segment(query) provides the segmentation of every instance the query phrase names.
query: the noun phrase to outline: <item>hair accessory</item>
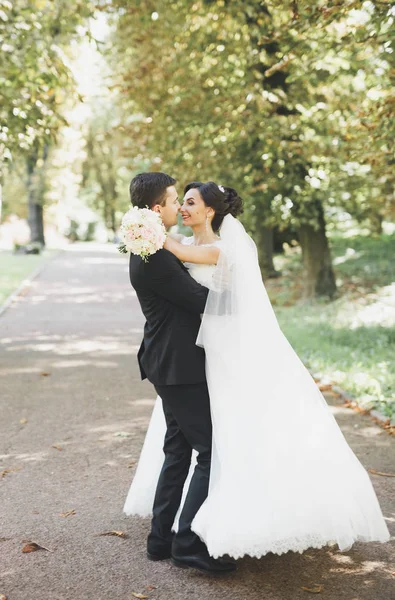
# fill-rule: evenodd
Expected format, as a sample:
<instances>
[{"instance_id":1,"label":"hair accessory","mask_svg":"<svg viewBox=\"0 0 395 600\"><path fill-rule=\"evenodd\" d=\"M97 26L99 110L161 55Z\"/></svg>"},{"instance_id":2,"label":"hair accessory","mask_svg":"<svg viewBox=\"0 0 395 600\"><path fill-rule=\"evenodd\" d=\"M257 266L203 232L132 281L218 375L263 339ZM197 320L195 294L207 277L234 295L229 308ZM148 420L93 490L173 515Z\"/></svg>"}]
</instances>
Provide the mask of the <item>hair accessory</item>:
<instances>
[{"instance_id":1,"label":"hair accessory","mask_svg":"<svg viewBox=\"0 0 395 600\"><path fill-rule=\"evenodd\" d=\"M223 193L225 193L225 190L223 186L222 185L218 185L219 190Z\"/></svg>"}]
</instances>

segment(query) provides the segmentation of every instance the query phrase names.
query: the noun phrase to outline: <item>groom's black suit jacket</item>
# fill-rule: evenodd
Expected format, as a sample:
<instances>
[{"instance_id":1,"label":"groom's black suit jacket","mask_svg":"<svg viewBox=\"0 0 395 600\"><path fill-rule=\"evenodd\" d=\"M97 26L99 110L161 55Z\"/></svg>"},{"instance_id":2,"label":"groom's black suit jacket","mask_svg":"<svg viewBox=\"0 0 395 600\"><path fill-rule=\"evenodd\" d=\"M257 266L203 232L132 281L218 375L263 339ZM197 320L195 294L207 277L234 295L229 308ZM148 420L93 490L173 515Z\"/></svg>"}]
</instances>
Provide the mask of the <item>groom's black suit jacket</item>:
<instances>
[{"instance_id":1,"label":"groom's black suit jacket","mask_svg":"<svg viewBox=\"0 0 395 600\"><path fill-rule=\"evenodd\" d=\"M196 383L206 381L204 349L196 346L196 340L201 321L200 315L204 310L208 293L208 289L197 283L190 275L182 263L169 251L163 249L148 258L148 262L144 262L140 257L131 254L129 268L131 284L135 290L145 317L144 337L138 354L138 358L142 379L146 378L155 385L176 385Z\"/></svg>"}]
</instances>

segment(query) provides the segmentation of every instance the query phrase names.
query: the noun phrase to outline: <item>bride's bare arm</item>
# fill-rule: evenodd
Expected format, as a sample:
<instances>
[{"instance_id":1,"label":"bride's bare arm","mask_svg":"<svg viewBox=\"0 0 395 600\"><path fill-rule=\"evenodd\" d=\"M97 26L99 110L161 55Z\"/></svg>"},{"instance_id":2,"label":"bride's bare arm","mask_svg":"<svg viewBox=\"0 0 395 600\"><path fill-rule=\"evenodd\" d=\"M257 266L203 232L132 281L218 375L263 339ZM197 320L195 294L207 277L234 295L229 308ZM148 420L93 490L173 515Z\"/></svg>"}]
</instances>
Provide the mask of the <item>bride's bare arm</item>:
<instances>
[{"instance_id":1,"label":"bride's bare arm","mask_svg":"<svg viewBox=\"0 0 395 600\"><path fill-rule=\"evenodd\" d=\"M164 248L173 253L178 259L184 262L189 262L199 264L217 264L220 251L218 247L214 246L204 246L184 245L167 236Z\"/></svg>"},{"instance_id":2,"label":"bride's bare arm","mask_svg":"<svg viewBox=\"0 0 395 600\"><path fill-rule=\"evenodd\" d=\"M179 242L183 239L184 236L182 234L170 232L167 232L167 236Z\"/></svg>"}]
</instances>

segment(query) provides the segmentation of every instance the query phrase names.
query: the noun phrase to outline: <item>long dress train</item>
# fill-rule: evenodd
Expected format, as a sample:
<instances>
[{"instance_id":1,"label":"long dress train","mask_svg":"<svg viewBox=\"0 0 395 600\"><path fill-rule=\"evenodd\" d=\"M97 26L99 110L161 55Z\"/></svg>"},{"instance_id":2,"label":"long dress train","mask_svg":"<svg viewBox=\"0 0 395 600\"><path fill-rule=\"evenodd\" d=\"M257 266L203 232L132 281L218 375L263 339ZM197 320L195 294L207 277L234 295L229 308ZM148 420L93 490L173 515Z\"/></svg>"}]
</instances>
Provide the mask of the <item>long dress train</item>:
<instances>
[{"instance_id":1,"label":"long dress train","mask_svg":"<svg viewBox=\"0 0 395 600\"><path fill-rule=\"evenodd\" d=\"M310 547L318 548L328 544L337 544L340 550L348 550L355 541L388 541L389 534L368 475L348 445L316 384L280 330L261 278L255 246L240 223L228 214L221 227L220 258L217 266L189 265L191 276L211 288L197 343L205 347L207 380L209 388L213 425L213 452L209 494L193 521L192 528L206 544L211 555L215 557L228 554L238 559L245 554L258 557L270 552L281 554L290 550L301 552ZM157 401L136 475L124 507L126 514L148 515L151 511L160 460L156 458L164 438L164 426Z\"/></svg>"}]
</instances>

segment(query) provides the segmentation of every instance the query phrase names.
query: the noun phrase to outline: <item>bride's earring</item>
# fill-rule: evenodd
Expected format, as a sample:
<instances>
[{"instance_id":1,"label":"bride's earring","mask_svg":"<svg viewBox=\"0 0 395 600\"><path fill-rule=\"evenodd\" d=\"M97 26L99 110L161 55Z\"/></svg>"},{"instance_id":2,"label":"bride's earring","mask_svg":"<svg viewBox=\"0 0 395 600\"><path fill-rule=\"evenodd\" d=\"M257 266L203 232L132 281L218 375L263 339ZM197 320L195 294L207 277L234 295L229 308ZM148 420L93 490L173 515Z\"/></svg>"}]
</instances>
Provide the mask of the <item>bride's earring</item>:
<instances>
[{"instance_id":1,"label":"bride's earring","mask_svg":"<svg viewBox=\"0 0 395 600\"><path fill-rule=\"evenodd\" d=\"M205 229L207 235L209 233L209 229L210 229L209 225L211 225L211 223L209 219L209 215L208 213L206 214Z\"/></svg>"}]
</instances>

